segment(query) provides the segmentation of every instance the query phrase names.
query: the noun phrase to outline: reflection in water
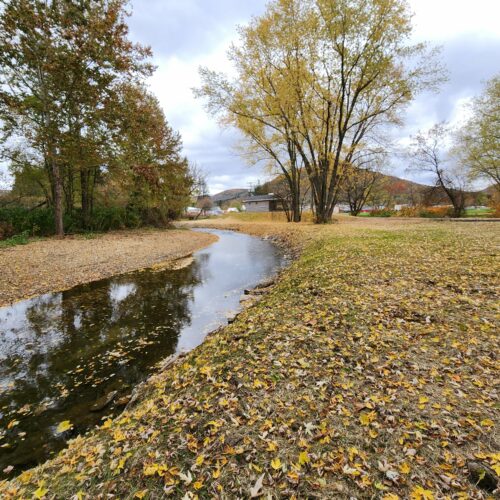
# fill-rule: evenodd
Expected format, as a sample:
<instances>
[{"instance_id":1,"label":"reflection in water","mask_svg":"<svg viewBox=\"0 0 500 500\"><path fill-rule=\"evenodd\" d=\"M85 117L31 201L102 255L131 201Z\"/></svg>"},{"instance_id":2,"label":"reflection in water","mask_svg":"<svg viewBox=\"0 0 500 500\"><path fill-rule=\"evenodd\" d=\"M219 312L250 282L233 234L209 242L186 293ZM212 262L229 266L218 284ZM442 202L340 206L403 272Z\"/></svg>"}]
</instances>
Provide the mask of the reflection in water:
<instances>
[{"instance_id":1,"label":"reflection in water","mask_svg":"<svg viewBox=\"0 0 500 500\"><path fill-rule=\"evenodd\" d=\"M112 405L95 412L96 402L116 390L115 401L129 393L133 387L150 373L157 362L178 350L190 349L202 342L205 335L222 323L226 312L236 310L243 289L255 286L260 280L276 271L282 261L275 247L269 243L245 235L224 231L209 231L219 235L220 241L197 253L193 264L182 270L156 272L142 271L84 285L62 293L49 294L0 309L0 470L14 464L17 470L41 461L64 446L66 436L58 436L54 431L60 421L69 420L75 425L74 433L83 432L99 422L103 416L112 413Z\"/></svg>"}]
</instances>

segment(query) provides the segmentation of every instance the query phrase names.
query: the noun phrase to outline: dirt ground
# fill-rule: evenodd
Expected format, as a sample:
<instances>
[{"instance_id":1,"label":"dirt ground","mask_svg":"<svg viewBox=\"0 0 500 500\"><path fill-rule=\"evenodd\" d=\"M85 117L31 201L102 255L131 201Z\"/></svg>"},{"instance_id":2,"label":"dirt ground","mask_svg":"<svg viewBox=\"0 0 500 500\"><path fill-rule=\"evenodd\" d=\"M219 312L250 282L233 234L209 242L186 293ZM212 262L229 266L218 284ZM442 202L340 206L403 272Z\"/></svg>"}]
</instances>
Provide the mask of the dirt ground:
<instances>
[{"instance_id":1,"label":"dirt ground","mask_svg":"<svg viewBox=\"0 0 500 500\"><path fill-rule=\"evenodd\" d=\"M160 262L182 258L214 242L217 238L213 235L183 230L137 230L114 232L89 238L81 237L68 237L63 240L51 239L36 241L24 246L17 246L0 250L0 307L27 298L50 292L68 289L76 285L151 266Z\"/></svg>"}]
</instances>

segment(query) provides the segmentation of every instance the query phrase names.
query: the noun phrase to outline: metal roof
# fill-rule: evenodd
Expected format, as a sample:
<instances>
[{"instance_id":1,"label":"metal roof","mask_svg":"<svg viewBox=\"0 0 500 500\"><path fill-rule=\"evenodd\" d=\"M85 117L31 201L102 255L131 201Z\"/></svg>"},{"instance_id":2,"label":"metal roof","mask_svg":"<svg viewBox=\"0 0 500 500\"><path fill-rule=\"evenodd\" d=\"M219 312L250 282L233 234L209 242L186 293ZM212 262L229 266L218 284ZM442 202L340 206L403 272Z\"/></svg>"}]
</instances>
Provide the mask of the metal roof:
<instances>
[{"instance_id":1,"label":"metal roof","mask_svg":"<svg viewBox=\"0 0 500 500\"><path fill-rule=\"evenodd\" d=\"M256 195L258 196L253 196L249 198L246 198L242 201L245 203L251 202L272 201L277 201L279 198L273 195Z\"/></svg>"}]
</instances>

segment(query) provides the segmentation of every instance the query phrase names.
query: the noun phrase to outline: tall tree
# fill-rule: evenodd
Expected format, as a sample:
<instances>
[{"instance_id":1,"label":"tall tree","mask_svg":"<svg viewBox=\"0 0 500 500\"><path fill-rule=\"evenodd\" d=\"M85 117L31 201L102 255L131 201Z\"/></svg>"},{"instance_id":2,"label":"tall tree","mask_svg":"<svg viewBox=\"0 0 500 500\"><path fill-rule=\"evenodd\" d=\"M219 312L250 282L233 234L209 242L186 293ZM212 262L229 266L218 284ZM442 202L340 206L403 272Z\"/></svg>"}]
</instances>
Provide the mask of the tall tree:
<instances>
[{"instance_id":1,"label":"tall tree","mask_svg":"<svg viewBox=\"0 0 500 500\"><path fill-rule=\"evenodd\" d=\"M150 53L149 49L133 44L127 39L126 0L74 0L65 2L54 0L5 0L0 19L0 117L2 124L3 155L13 161L14 169L28 161L43 166L51 186L51 201L54 206L57 235L63 236L63 208L64 199L69 210L73 209L75 185L78 178L84 224L87 223L92 206L92 193L100 171L105 167L109 135L107 115L112 111L116 96L115 87L124 80L133 81L151 72L151 66L145 62Z\"/></svg>"},{"instance_id":2,"label":"tall tree","mask_svg":"<svg viewBox=\"0 0 500 500\"><path fill-rule=\"evenodd\" d=\"M435 87L442 79L442 73L432 51L428 51L423 44L412 45L408 42L412 30L410 8L405 0L275 0L269 3L265 13L240 30L242 42L229 53L238 74L233 81L207 70L201 71L204 83L198 94L208 98L209 110L223 112L224 117L246 133L240 118L273 135L273 144L279 141L284 149L290 139L309 177L315 209L316 222L323 223L330 221L337 200L344 165L349 165L367 134L384 125L400 123L399 113L421 89Z\"/></svg>"},{"instance_id":3,"label":"tall tree","mask_svg":"<svg viewBox=\"0 0 500 500\"><path fill-rule=\"evenodd\" d=\"M126 84L120 89L121 103L117 111L120 118L120 126L117 130L117 143L119 152L114 162L109 165L108 176L115 179L115 185L120 185L122 192L128 193L128 205L142 214L145 220L164 223L178 215L188 203L192 185L194 181L186 158L182 156L182 142L179 133L175 132L167 122L158 100L142 86Z\"/></svg>"}]
</instances>

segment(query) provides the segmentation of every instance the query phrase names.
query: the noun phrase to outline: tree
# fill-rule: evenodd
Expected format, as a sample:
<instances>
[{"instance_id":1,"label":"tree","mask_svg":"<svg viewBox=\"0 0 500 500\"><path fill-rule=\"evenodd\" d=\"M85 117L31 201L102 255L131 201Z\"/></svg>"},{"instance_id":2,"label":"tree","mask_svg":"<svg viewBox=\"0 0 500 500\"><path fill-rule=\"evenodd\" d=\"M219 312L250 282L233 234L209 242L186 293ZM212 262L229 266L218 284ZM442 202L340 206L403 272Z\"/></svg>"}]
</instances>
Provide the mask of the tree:
<instances>
[{"instance_id":1,"label":"tree","mask_svg":"<svg viewBox=\"0 0 500 500\"><path fill-rule=\"evenodd\" d=\"M210 211L213 207L213 202L210 196L206 195L201 197L197 200L196 207L200 210L196 217L197 220L201 214L206 215L208 211Z\"/></svg>"},{"instance_id":2,"label":"tree","mask_svg":"<svg viewBox=\"0 0 500 500\"><path fill-rule=\"evenodd\" d=\"M272 193L279 200L284 211L288 222L298 222L301 220L303 211L305 207L309 202L310 194L310 188L308 184L307 176L301 170L298 174L299 183L298 190L295 194L299 199L295 198L290 188L290 184L282 174L278 174L274 179L264 184L259 192L254 194L267 194Z\"/></svg>"},{"instance_id":3,"label":"tree","mask_svg":"<svg viewBox=\"0 0 500 500\"><path fill-rule=\"evenodd\" d=\"M339 198L349 204L351 215L356 216L360 213L377 186L381 184L382 177L380 173L383 163L386 158L386 154L383 150L375 148L366 148L355 155L351 164L343 166L344 173L340 185Z\"/></svg>"},{"instance_id":4,"label":"tree","mask_svg":"<svg viewBox=\"0 0 500 500\"><path fill-rule=\"evenodd\" d=\"M465 214L466 191L468 179L466 171L458 164L454 162L450 154L450 149L446 146L449 141L450 132L445 123L440 123L435 125L426 132L419 132L413 139L409 152L412 162L411 168L418 171L431 173L434 177L435 187L443 191L453 206L453 213L454 217L461 217Z\"/></svg>"},{"instance_id":5,"label":"tree","mask_svg":"<svg viewBox=\"0 0 500 500\"><path fill-rule=\"evenodd\" d=\"M133 44L127 39L126 0L88 0L66 2L41 0L11 0L5 2L0 18L0 113L3 157L11 160L14 172L28 163L35 167L42 165L51 186L51 202L54 206L56 233L60 236L64 235L63 220L64 201L69 212L73 209L75 186L78 177L84 224L88 222L92 207L94 188L107 163L107 153L112 152L108 125L116 98L115 87L124 80L131 82L150 73L153 68L144 61L150 54L149 49Z\"/></svg>"},{"instance_id":6,"label":"tree","mask_svg":"<svg viewBox=\"0 0 500 500\"><path fill-rule=\"evenodd\" d=\"M471 179L485 179L493 183L500 195L500 74L488 81L482 94L474 100L472 108L472 116L459 131L456 138L455 151L464 166L470 169Z\"/></svg>"},{"instance_id":7,"label":"tree","mask_svg":"<svg viewBox=\"0 0 500 500\"><path fill-rule=\"evenodd\" d=\"M195 200L195 202L201 198L209 196L209 190L207 180L207 176L205 172L195 163L190 163L189 168L189 176L191 180L191 185L190 198Z\"/></svg>"},{"instance_id":8,"label":"tree","mask_svg":"<svg viewBox=\"0 0 500 500\"><path fill-rule=\"evenodd\" d=\"M420 90L433 87L442 80L442 73L424 44L410 45L408 39L412 29L408 3L404 0L275 0L269 3L265 13L240 30L241 43L231 49L230 56L238 75L233 81L205 69L202 73L204 83L198 94L208 98L208 109L216 113L254 139L256 144L282 165L285 177L292 172L298 156L307 174L311 187L317 223L330 221L337 200L344 166L349 165L367 135L384 125L400 123L398 112L408 104Z\"/></svg>"},{"instance_id":9,"label":"tree","mask_svg":"<svg viewBox=\"0 0 500 500\"><path fill-rule=\"evenodd\" d=\"M109 165L108 176L115 180L115 185L121 184L121 191L128 194L128 207L140 213L145 220L164 223L179 214L189 201L193 180L187 160L182 154L182 141L179 133L175 132L168 123L157 99L142 86L126 84L120 88L121 103L117 111L120 121L116 143L118 150L115 160Z\"/></svg>"}]
</instances>

